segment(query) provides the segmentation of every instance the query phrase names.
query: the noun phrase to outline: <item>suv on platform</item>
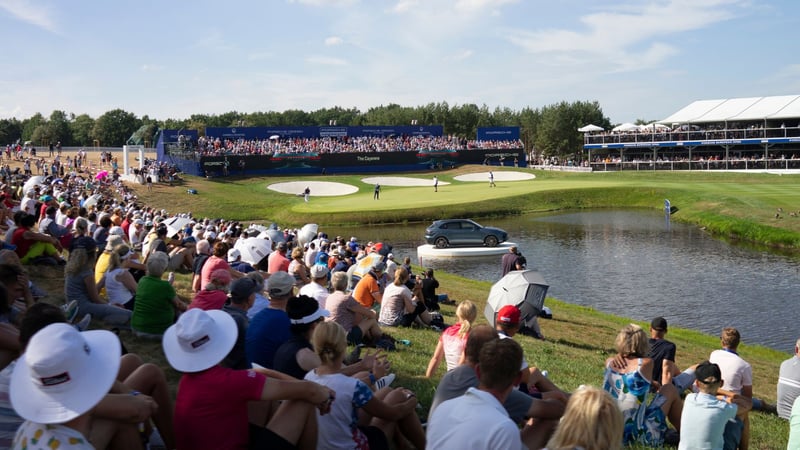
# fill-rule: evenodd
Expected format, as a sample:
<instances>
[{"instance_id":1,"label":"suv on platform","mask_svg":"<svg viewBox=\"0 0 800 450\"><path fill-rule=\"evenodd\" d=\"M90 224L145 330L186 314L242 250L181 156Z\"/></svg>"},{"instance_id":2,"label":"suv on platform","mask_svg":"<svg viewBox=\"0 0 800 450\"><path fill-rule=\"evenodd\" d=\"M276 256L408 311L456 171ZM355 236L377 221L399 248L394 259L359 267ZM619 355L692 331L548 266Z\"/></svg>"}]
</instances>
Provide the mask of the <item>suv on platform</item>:
<instances>
[{"instance_id":1,"label":"suv on platform","mask_svg":"<svg viewBox=\"0 0 800 450\"><path fill-rule=\"evenodd\" d=\"M425 239L427 243L438 248L445 248L451 246L483 246L494 247L508 239L507 233L502 229L490 227L485 227L469 219L448 219L435 221L425 230Z\"/></svg>"}]
</instances>

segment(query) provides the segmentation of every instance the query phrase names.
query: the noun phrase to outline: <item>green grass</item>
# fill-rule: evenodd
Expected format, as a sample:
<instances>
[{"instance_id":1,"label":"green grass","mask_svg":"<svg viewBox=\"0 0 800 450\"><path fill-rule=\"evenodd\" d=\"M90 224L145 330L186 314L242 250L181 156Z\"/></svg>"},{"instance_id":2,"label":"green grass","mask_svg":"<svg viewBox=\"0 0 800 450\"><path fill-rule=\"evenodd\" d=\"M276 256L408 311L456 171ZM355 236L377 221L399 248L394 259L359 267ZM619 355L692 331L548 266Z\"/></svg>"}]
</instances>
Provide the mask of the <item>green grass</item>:
<instances>
[{"instance_id":1,"label":"green grass","mask_svg":"<svg viewBox=\"0 0 800 450\"><path fill-rule=\"evenodd\" d=\"M380 202L372 200L372 184L361 183L361 174L302 178L310 180L345 182L359 187L358 193L345 197L313 197L309 205L297 196L276 193L265 189L269 183L298 180L288 177L212 180L190 177L179 187L157 186L152 194L138 188L138 194L143 203L173 212L192 211L196 216L221 217L248 222L277 222L282 226L299 226L312 221L323 227L344 224L408 223L450 216L487 217L584 208L662 208L665 197L680 209L672 218L694 224L719 235L794 251L800 248L800 218L787 214L800 208L800 177L761 174L632 172L580 174L534 171L536 180L498 183L497 189L488 189L485 183L454 181L455 175L486 170L478 166L437 173L441 181L452 182L434 196L429 187L383 187ZM611 353L615 334L628 320L549 297L546 304L553 310L556 318L540 322L548 341L537 341L521 336L516 338L522 345L529 362L549 371L551 379L566 391L583 384L601 384L603 363ZM393 329L391 335L413 342L390 355L399 384L415 390L424 408L421 414L425 418L437 381L444 371L444 363L434 379L424 379L424 372L438 338L437 332L419 329ZM754 395L774 402L778 367L787 354L762 347L743 344L739 353L754 366ZM719 345L717 337L671 327L668 336L678 347L677 364L682 367L702 361ZM753 412L751 449L785 449L788 432L788 422ZM439 272L440 292L447 292L452 299L474 301L482 312L491 284ZM167 366L159 342L143 341L123 332L123 339L128 348L163 366L174 389L180 376ZM63 300L63 276L57 269L34 273L35 280L46 287L56 302ZM178 293L188 300L190 296L188 275L177 275ZM454 306L443 306L446 323L454 323ZM185 194L187 188L198 189L199 195ZM781 220L774 217L778 207L784 210ZM408 175L429 179L431 173Z\"/></svg>"}]
</instances>

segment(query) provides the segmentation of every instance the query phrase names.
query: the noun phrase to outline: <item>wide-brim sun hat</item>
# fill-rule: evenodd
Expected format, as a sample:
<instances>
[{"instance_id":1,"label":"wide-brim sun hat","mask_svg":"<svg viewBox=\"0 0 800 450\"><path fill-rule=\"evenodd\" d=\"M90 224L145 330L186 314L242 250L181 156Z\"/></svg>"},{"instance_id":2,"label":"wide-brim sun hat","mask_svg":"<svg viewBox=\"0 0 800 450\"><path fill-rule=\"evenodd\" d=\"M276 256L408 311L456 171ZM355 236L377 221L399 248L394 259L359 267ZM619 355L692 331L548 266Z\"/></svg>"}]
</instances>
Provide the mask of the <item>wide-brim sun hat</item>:
<instances>
[{"instance_id":1,"label":"wide-brim sun hat","mask_svg":"<svg viewBox=\"0 0 800 450\"><path fill-rule=\"evenodd\" d=\"M235 322L231 315L221 310L213 310L205 311L198 308L193 308L182 314L176 323L168 328L163 335L162 344L167 360L174 369L187 373L199 372L214 366L223 360L232 349L237 340L238 330Z\"/></svg>"},{"instance_id":2,"label":"wide-brim sun hat","mask_svg":"<svg viewBox=\"0 0 800 450\"><path fill-rule=\"evenodd\" d=\"M107 330L95 330L80 332L67 323L56 323L43 328L32 337L25 352L16 364L10 382L10 401L19 416L32 422L44 424L65 423L91 410L110 390L118 374L121 354L121 345L116 335Z\"/></svg>"}]
</instances>

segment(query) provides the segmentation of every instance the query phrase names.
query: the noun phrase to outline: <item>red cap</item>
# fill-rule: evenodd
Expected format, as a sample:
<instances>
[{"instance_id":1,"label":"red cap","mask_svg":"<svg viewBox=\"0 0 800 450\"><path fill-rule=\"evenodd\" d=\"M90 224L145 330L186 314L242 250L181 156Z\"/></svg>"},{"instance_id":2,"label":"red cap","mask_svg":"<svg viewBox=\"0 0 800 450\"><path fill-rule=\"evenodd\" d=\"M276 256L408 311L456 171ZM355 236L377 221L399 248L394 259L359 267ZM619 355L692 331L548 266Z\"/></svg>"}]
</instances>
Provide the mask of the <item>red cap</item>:
<instances>
[{"instance_id":1,"label":"red cap","mask_svg":"<svg viewBox=\"0 0 800 450\"><path fill-rule=\"evenodd\" d=\"M520 323L521 319L521 313L520 309L513 305L506 305L501 308L498 312L497 317L497 321L506 324L512 325Z\"/></svg>"}]
</instances>

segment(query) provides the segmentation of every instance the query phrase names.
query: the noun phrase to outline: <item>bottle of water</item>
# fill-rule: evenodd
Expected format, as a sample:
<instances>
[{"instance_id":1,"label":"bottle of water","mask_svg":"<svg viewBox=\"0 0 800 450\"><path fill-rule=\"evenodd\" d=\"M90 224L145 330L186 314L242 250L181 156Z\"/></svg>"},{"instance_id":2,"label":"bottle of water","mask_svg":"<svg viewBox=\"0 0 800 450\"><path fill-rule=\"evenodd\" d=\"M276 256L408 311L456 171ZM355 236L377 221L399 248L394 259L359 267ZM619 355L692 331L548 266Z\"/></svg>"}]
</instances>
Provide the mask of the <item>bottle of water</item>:
<instances>
[{"instance_id":1,"label":"bottle of water","mask_svg":"<svg viewBox=\"0 0 800 450\"><path fill-rule=\"evenodd\" d=\"M168 275L168 280L169 284L173 284L175 279L175 275L174 272L170 272Z\"/></svg>"}]
</instances>

